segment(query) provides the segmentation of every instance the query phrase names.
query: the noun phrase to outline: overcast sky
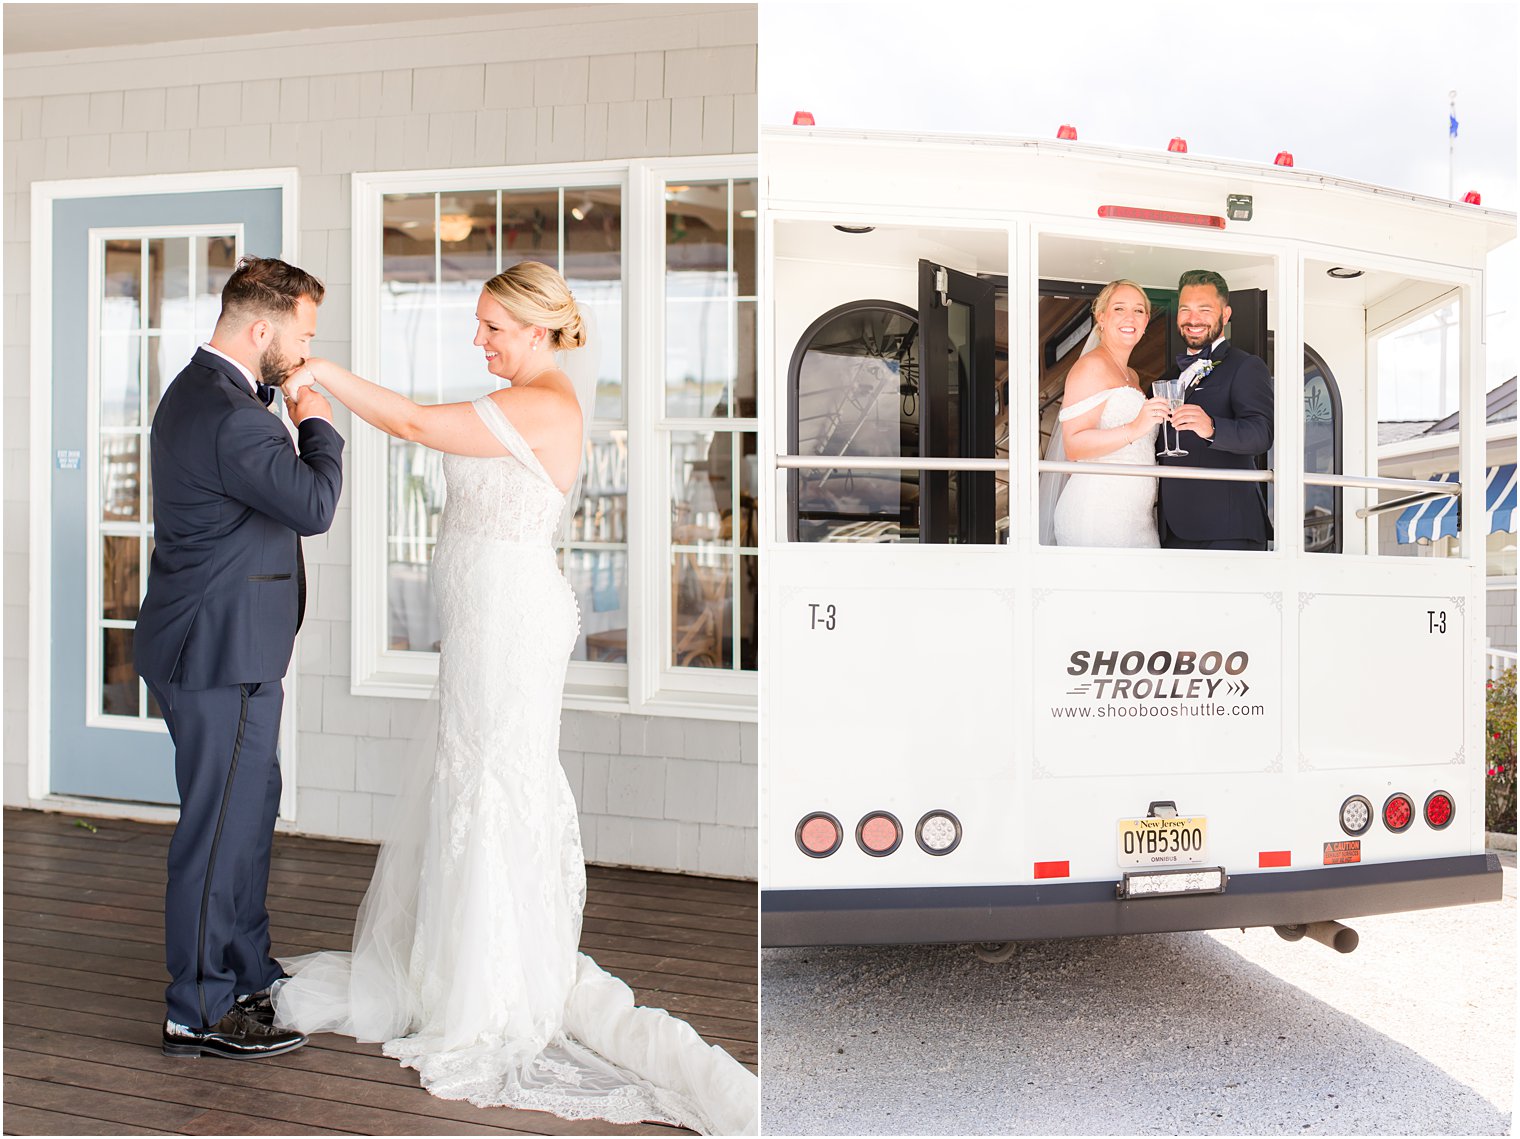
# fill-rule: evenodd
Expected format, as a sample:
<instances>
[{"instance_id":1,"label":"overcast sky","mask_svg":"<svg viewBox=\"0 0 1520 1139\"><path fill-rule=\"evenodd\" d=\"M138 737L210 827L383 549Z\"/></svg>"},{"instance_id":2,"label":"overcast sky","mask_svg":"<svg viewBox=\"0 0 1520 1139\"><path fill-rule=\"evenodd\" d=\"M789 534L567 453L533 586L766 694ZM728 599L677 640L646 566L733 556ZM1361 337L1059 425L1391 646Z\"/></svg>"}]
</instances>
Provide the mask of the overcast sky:
<instances>
[{"instance_id":1,"label":"overcast sky","mask_svg":"<svg viewBox=\"0 0 1520 1139\"><path fill-rule=\"evenodd\" d=\"M761 119L766 124L789 123L796 109L813 111L819 126L980 132L1052 138L1061 123L1074 124L1082 142L1163 149L1174 134L1186 137L1191 153L1269 162L1280 149L1292 152L1298 167L1439 196L1448 192L1448 92L1457 90L1456 193L1478 188L1486 205L1516 209L1517 5L1511 0L1330 0L1248 3L1083 0L998 4L965 0L846 2L769 0L761 5Z\"/></svg>"},{"instance_id":2,"label":"overcast sky","mask_svg":"<svg viewBox=\"0 0 1520 1139\"><path fill-rule=\"evenodd\" d=\"M1485 206L1514 211L1517 205L1517 65L1520 61L1520 6L1510 0L1280 0L1248 3L1081 0L995 3L976 0L766 0L761 4L760 111L763 125L789 124L796 110L811 111L820 127L939 131L1053 137L1061 123L1074 124L1083 143L1163 149L1174 135L1186 138L1190 153L1270 163L1280 149L1293 153L1296 167L1444 198L1448 194L1448 93L1456 90L1455 196L1477 189ZM1489 325L1505 342L1488 344L1489 385L1515 374L1516 291L1520 289L1520 245L1512 241L1490 260Z\"/></svg>"}]
</instances>

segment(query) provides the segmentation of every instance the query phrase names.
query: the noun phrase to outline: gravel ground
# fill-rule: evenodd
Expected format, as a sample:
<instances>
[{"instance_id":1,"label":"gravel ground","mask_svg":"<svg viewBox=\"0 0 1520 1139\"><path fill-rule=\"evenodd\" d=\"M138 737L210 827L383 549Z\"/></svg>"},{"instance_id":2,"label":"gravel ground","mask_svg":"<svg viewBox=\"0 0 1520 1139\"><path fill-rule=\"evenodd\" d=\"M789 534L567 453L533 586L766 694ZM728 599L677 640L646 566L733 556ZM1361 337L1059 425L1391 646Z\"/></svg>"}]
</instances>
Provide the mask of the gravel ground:
<instances>
[{"instance_id":1,"label":"gravel ground","mask_svg":"<svg viewBox=\"0 0 1520 1139\"><path fill-rule=\"evenodd\" d=\"M1507 1134L1511 1129L1516 1008L1515 855L1505 852L1505 898L1498 904L1355 919L1361 947L1345 956L1309 940L1288 944L1266 929L1027 943L1004 965L984 964L963 946L765 950L762 958L762 1130L771 1135L964 1134Z\"/></svg>"}]
</instances>

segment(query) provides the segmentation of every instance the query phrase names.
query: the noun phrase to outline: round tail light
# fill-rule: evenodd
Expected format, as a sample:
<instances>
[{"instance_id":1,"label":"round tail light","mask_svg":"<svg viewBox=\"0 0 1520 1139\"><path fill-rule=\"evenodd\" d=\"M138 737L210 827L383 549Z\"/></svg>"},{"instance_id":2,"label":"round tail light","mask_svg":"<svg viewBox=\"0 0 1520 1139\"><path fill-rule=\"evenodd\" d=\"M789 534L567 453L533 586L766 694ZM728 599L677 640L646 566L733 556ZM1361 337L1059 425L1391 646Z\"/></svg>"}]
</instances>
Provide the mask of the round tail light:
<instances>
[{"instance_id":1,"label":"round tail light","mask_svg":"<svg viewBox=\"0 0 1520 1139\"><path fill-rule=\"evenodd\" d=\"M916 840L921 849L932 855L945 855L955 850L961 840L962 832L958 819L947 811L937 810L925 814L919 821L916 828Z\"/></svg>"},{"instance_id":2,"label":"round tail light","mask_svg":"<svg viewBox=\"0 0 1520 1139\"><path fill-rule=\"evenodd\" d=\"M1386 800L1382 810L1384 824L1391 832L1400 833L1408 829L1414 820L1414 807L1411 799L1403 793L1395 793Z\"/></svg>"},{"instance_id":3,"label":"round tail light","mask_svg":"<svg viewBox=\"0 0 1520 1139\"><path fill-rule=\"evenodd\" d=\"M1426 799L1424 806L1424 815L1426 823L1433 829L1443 829L1451 822L1455 812L1454 799L1445 791L1435 791Z\"/></svg>"},{"instance_id":4,"label":"round tail light","mask_svg":"<svg viewBox=\"0 0 1520 1139\"><path fill-rule=\"evenodd\" d=\"M826 812L815 812L802 819L796 829L795 836L797 844L804 854L816 858L827 857L839 849L842 841L842 827L836 818Z\"/></svg>"},{"instance_id":5,"label":"round tail light","mask_svg":"<svg viewBox=\"0 0 1520 1139\"><path fill-rule=\"evenodd\" d=\"M1352 836L1360 836L1370 828L1373 820L1372 808L1369 800L1359 794L1348 798L1341 806L1339 820L1343 831Z\"/></svg>"},{"instance_id":6,"label":"round tail light","mask_svg":"<svg viewBox=\"0 0 1520 1139\"><path fill-rule=\"evenodd\" d=\"M860 820L856 830L856 840L861 849L873 857L883 857L894 852L900 844L902 837L902 828L896 817L886 811L878 811L867 815Z\"/></svg>"}]
</instances>

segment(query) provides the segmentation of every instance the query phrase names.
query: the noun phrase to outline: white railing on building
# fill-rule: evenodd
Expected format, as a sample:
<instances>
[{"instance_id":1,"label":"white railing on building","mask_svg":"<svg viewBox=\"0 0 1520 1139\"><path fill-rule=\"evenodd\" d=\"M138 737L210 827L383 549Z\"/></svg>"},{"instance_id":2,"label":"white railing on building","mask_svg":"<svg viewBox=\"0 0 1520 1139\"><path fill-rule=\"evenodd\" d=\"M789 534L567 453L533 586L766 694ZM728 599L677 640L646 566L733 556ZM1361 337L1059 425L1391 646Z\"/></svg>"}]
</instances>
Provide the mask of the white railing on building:
<instances>
[{"instance_id":1,"label":"white railing on building","mask_svg":"<svg viewBox=\"0 0 1520 1139\"><path fill-rule=\"evenodd\" d=\"M1485 652L1486 675L1488 680L1495 680L1504 670L1517 667L1517 651L1487 648Z\"/></svg>"}]
</instances>

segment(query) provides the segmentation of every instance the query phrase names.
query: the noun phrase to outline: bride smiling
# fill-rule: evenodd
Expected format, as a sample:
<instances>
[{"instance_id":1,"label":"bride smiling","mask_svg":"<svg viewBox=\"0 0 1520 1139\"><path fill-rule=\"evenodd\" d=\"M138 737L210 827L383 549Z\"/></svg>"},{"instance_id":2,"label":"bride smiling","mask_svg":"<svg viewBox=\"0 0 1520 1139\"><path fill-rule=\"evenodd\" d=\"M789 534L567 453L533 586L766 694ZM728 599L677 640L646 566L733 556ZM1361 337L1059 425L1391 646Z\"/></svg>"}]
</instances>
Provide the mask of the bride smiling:
<instances>
[{"instance_id":1,"label":"bride smiling","mask_svg":"<svg viewBox=\"0 0 1520 1139\"><path fill-rule=\"evenodd\" d=\"M1068 372L1051 459L1154 467L1156 429L1169 415L1167 401L1144 396L1136 371L1128 366L1129 357L1145 332L1150 314L1150 304L1139 284L1121 278L1106 285L1093 303L1095 345ZM1054 509L1054 537L1056 545L1099 547L1159 547L1154 508L1157 480L1153 478L1078 474L1067 479Z\"/></svg>"}]
</instances>

